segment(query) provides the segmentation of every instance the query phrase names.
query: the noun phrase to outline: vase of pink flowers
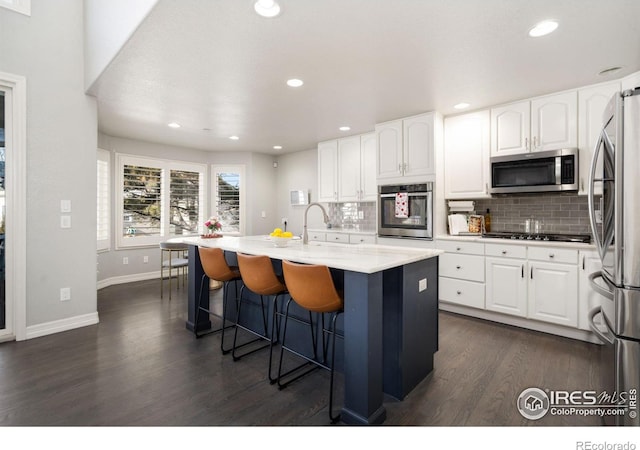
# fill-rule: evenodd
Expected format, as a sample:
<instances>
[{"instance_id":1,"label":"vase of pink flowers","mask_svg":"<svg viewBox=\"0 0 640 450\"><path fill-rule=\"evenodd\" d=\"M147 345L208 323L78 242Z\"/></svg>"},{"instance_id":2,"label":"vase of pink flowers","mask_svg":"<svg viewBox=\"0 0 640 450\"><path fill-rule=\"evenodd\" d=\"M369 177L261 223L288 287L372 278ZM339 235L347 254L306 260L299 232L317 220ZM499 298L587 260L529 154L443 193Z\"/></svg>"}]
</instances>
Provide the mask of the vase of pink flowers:
<instances>
[{"instance_id":1,"label":"vase of pink flowers","mask_svg":"<svg viewBox=\"0 0 640 450\"><path fill-rule=\"evenodd\" d=\"M217 217L212 217L207 220L204 224L206 230L205 232L206 234L202 237L220 237L222 236L216 232L222 229L222 225Z\"/></svg>"}]
</instances>

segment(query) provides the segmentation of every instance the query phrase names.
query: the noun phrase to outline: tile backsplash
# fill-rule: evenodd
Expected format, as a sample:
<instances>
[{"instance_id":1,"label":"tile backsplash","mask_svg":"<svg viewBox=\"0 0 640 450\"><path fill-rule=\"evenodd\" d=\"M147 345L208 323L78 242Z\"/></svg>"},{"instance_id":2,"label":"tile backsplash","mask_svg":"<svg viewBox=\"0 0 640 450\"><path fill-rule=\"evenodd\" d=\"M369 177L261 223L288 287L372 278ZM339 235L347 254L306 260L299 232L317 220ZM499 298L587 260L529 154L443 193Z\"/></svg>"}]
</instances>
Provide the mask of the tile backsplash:
<instances>
[{"instance_id":1,"label":"tile backsplash","mask_svg":"<svg viewBox=\"0 0 640 450\"><path fill-rule=\"evenodd\" d=\"M542 221L543 225L542 232L547 233L590 234L590 228L588 210L588 200L586 196L579 196L575 194L541 193L537 194L530 194L499 196L489 199L475 200L475 209L478 214L485 214L488 208L491 213L491 231L497 232L506 231L524 232L524 221L529 218L534 218Z\"/></svg>"},{"instance_id":2,"label":"tile backsplash","mask_svg":"<svg viewBox=\"0 0 640 450\"><path fill-rule=\"evenodd\" d=\"M358 231L376 231L376 202L347 202L343 203L328 203L328 213L332 227Z\"/></svg>"}]
</instances>

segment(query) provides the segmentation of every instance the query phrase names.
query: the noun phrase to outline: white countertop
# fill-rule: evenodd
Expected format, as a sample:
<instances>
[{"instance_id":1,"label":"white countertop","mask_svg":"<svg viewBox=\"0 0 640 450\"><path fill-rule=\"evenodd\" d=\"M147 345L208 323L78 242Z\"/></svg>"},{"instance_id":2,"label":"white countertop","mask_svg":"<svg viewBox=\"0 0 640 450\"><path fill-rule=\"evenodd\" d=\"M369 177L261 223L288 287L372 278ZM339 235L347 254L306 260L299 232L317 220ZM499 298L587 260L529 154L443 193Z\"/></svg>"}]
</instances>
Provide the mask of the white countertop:
<instances>
[{"instance_id":1,"label":"white countertop","mask_svg":"<svg viewBox=\"0 0 640 450\"><path fill-rule=\"evenodd\" d=\"M569 248L579 250L595 250L596 248L594 244L590 244L570 242L523 240L492 238L484 238L481 236L465 236L443 235L439 235L434 239L439 240L448 240L457 241L476 242L490 244L515 245L541 246L545 247L564 248Z\"/></svg>"},{"instance_id":2,"label":"white countertop","mask_svg":"<svg viewBox=\"0 0 640 450\"><path fill-rule=\"evenodd\" d=\"M322 264L332 268L363 273L372 273L435 257L445 252L435 249L404 248L373 244L348 244L313 242L303 246L301 239L290 240L287 247L281 248L275 246L268 236L257 236L235 237L226 236L221 238L205 239L194 237L175 238L170 241L181 242L206 247L218 247L224 250L256 255L265 255L275 259L311 264Z\"/></svg>"}]
</instances>

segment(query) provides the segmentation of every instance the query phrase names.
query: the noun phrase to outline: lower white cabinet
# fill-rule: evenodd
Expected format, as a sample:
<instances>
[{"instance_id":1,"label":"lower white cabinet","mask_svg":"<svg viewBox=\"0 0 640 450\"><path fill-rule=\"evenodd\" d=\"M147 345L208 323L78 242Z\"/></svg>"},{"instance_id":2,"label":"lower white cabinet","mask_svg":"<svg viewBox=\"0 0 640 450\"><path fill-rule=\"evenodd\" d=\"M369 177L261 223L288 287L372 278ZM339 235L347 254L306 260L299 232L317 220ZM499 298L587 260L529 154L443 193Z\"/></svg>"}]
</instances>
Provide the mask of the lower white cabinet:
<instances>
[{"instance_id":1,"label":"lower white cabinet","mask_svg":"<svg viewBox=\"0 0 640 450\"><path fill-rule=\"evenodd\" d=\"M439 292L440 300L451 303L483 309L485 306L485 300L484 291L485 287L484 283L463 280L445 277L439 277Z\"/></svg>"},{"instance_id":2,"label":"lower white cabinet","mask_svg":"<svg viewBox=\"0 0 640 450\"><path fill-rule=\"evenodd\" d=\"M528 311L529 318L572 327L578 327L578 288L577 269L576 265L565 264L536 261L532 261L529 268Z\"/></svg>"},{"instance_id":3,"label":"lower white cabinet","mask_svg":"<svg viewBox=\"0 0 640 450\"><path fill-rule=\"evenodd\" d=\"M337 243L360 244L376 244L376 235L372 234L352 233L352 234L344 232L321 232L309 231L308 235L309 241L332 242Z\"/></svg>"},{"instance_id":4,"label":"lower white cabinet","mask_svg":"<svg viewBox=\"0 0 640 450\"><path fill-rule=\"evenodd\" d=\"M439 300L446 302L481 309L485 308L484 244L478 243L440 240L436 243L436 247L446 251L439 258Z\"/></svg>"},{"instance_id":5,"label":"lower white cabinet","mask_svg":"<svg viewBox=\"0 0 640 450\"><path fill-rule=\"evenodd\" d=\"M486 283L486 309L497 312L523 317L527 317L527 280L526 276L527 266L527 261L524 259L516 259L496 257L485 257Z\"/></svg>"}]
</instances>

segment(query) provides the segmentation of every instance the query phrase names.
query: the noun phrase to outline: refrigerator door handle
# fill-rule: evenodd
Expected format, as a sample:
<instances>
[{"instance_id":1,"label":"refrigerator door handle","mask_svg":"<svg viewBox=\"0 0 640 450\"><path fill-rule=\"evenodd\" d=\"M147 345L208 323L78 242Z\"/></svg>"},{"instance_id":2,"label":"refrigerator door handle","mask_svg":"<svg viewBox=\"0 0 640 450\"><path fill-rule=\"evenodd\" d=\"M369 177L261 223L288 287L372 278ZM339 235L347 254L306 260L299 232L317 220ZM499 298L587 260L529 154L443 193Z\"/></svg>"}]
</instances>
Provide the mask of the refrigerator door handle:
<instances>
[{"instance_id":1,"label":"refrigerator door handle","mask_svg":"<svg viewBox=\"0 0 640 450\"><path fill-rule=\"evenodd\" d=\"M598 278L600 278L604 280L603 275L601 271L596 271L598 272L591 273L588 277L592 289L609 300L613 300L614 296L613 292L603 287L594 281Z\"/></svg>"},{"instance_id":2,"label":"refrigerator door handle","mask_svg":"<svg viewBox=\"0 0 640 450\"><path fill-rule=\"evenodd\" d=\"M604 332L598 328L595 324L594 320L595 316L602 313L601 307L599 306L593 309L589 312L588 319L589 325L591 329L604 343L608 343L613 345L615 342L615 335L609 331L608 326L606 332ZM606 321L605 324L606 327Z\"/></svg>"},{"instance_id":3,"label":"refrigerator door handle","mask_svg":"<svg viewBox=\"0 0 640 450\"><path fill-rule=\"evenodd\" d=\"M590 173L588 184L588 203L590 224L596 246L601 259L604 257L603 252L604 254L603 244L600 235L599 235L596 221L595 206L595 189L597 161L600 153L600 151L604 144L604 139L603 134L607 133L603 127L600 136L596 144L591 162ZM601 214L605 213L601 209Z\"/></svg>"}]
</instances>

